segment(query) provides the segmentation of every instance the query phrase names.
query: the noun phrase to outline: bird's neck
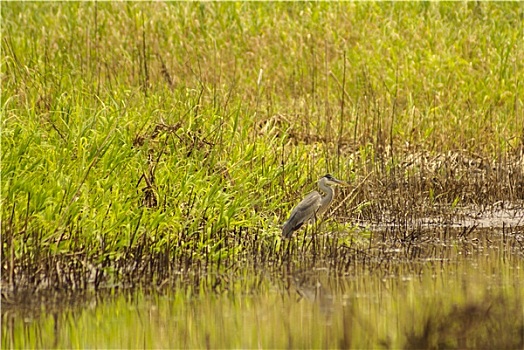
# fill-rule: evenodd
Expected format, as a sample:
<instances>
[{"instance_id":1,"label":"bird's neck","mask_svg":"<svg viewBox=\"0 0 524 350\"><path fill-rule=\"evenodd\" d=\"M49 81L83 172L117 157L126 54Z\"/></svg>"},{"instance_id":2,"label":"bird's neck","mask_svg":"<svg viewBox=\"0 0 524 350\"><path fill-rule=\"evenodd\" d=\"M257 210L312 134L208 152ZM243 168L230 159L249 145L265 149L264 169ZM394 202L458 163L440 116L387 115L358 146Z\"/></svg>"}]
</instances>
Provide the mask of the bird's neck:
<instances>
[{"instance_id":1,"label":"bird's neck","mask_svg":"<svg viewBox=\"0 0 524 350\"><path fill-rule=\"evenodd\" d=\"M321 181L320 183L319 181L319 189L325 194L321 199L320 206L318 210L317 211L317 215L320 215L324 213L333 199L334 195L334 189L327 185Z\"/></svg>"},{"instance_id":2,"label":"bird's neck","mask_svg":"<svg viewBox=\"0 0 524 350\"><path fill-rule=\"evenodd\" d=\"M325 184L321 182L317 185L319 185L319 188L325 195L327 197L331 200L333 198L334 194L334 190L332 187L328 186Z\"/></svg>"}]
</instances>

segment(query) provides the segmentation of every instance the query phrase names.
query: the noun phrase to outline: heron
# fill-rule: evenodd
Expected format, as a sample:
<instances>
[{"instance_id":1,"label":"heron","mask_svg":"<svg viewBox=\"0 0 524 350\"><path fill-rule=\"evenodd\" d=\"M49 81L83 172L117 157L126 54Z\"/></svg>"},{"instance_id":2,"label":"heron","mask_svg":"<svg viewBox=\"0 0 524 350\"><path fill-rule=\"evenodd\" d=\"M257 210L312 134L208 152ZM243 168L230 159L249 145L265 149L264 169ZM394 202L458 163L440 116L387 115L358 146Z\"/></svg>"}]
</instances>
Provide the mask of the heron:
<instances>
[{"instance_id":1,"label":"heron","mask_svg":"<svg viewBox=\"0 0 524 350\"><path fill-rule=\"evenodd\" d=\"M318 180L318 186L320 190L324 195L323 197L318 191L314 191L308 194L292 211L288 219L282 226L282 233L283 237L288 238L305 223L309 221L314 222L319 216L325 212L331 203L334 197L334 189L330 186L334 185L349 186L346 182L336 179L330 174L326 174Z\"/></svg>"}]
</instances>

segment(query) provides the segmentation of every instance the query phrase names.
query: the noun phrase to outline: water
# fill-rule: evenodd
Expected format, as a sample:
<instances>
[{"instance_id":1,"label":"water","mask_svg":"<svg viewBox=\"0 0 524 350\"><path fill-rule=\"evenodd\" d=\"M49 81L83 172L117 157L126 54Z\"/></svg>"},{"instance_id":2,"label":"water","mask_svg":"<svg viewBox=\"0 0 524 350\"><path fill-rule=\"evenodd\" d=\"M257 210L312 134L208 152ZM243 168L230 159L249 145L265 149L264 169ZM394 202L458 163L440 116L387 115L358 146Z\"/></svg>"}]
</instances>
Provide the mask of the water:
<instances>
[{"instance_id":1,"label":"water","mask_svg":"<svg viewBox=\"0 0 524 350\"><path fill-rule=\"evenodd\" d=\"M199 285L175 285L157 289L144 288L137 290L66 296L56 293L45 296L39 302L14 303L4 300L2 310L2 348L306 348L524 348L524 241L521 229L499 230L495 229L457 230L433 230L429 228L404 237L375 232L368 248L359 248L362 258L343 271L321 261L311 264L292 264L277 271L263 268L230 275L210 276ZM217 278L223 281L219 290L212 288Z\"/></svg>"}]
</instances>

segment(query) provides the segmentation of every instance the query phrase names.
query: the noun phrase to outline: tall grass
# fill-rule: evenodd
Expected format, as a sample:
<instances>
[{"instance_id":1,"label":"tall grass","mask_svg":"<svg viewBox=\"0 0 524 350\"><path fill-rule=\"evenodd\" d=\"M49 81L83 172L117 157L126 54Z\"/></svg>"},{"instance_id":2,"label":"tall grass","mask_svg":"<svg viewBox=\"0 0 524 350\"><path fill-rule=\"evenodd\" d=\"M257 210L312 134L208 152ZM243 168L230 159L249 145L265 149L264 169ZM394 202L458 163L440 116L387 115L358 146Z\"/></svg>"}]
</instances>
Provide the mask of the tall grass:
<instances>
[{"instance_id":1,"label":"tall grass","mask_svg":"<svg viewBox=\"0 0 524 350\"><path fill-rule=\"evenodd\" d=\"M387 206L399 217L416 205L426 214L436 202L450 207L458 202L480 204L524 199L522 159L524 121L523 114L523 5L519 3L400 4L384 3L286 3L270 4L236 3L7 3L2 6L2 234L2 276L12 285L40 283L51 275L64 286L98 283L109 275L114 277L143 263L177 269L242 257L241 252L281 251L278 226L294 203L314 186L313 182L327 171L357 183L374 175L336 214L344 220L354 216L350 209L367 200L369 208L361 212L366 218L379 219ZM455 169L455 163L447 162L426 177L422 163L402 163L410 153L433 161L443 153L482 163ZM473 170L481 173L480 178L467 176ZM473 186L463 193L464 184Z\"/></svg>"}]
</instances>

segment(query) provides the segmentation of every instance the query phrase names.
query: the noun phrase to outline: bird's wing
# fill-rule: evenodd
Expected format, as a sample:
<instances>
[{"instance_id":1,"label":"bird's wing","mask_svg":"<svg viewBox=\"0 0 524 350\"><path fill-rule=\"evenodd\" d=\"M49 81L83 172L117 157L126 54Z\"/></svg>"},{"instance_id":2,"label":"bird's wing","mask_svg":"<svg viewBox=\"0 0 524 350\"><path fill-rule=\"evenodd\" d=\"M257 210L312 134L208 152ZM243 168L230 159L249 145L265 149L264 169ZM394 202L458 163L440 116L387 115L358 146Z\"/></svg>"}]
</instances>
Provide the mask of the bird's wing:
<instances>
[{"instance_id":1,"label":"bird's wing","mask_svg":"<svg viewBox=\"0 0 524 350\"><path fill-rule=\"evenodd\" d=\"M304 198L292 211L288 220L283 224L282 231L284 236L288 236L294 231L301 227L304 223L313 218L320 205L321 199L321 195L317 191L313 191Z\"/></svg>"}]
</instances>

